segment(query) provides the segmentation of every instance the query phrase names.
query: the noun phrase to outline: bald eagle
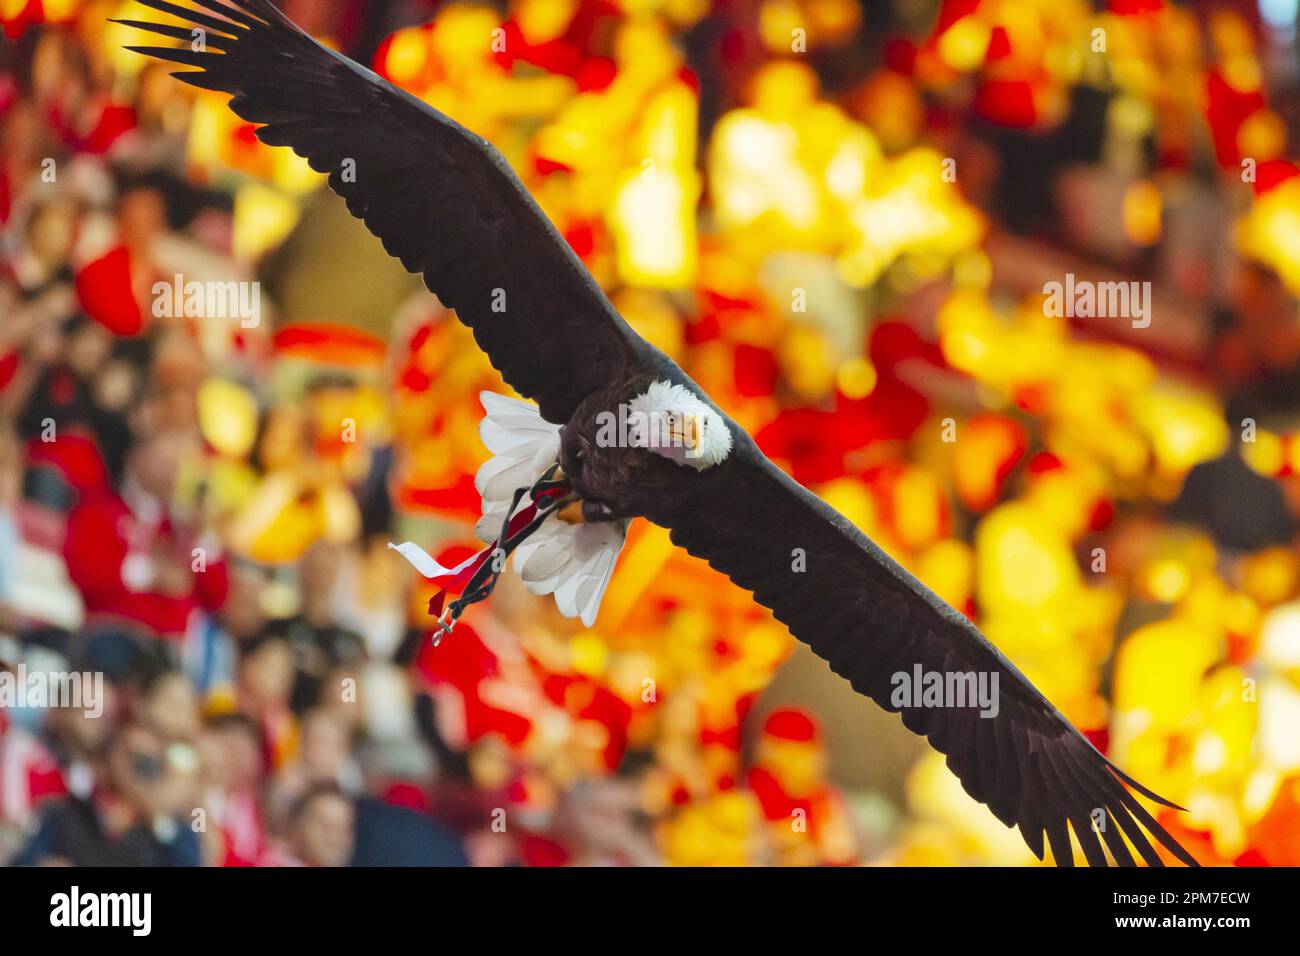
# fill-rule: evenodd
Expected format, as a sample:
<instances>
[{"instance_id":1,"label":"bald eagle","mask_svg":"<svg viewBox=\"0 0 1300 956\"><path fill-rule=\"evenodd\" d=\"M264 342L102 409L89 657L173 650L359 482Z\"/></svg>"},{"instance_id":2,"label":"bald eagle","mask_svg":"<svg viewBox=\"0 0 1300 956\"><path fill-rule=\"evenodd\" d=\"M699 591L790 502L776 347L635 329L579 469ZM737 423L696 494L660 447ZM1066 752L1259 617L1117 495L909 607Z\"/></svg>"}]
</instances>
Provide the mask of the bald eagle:
<instances>
[{"instance_id":1,"label":"bald eagle","mask_svg":"<svg viewBox=\"0 0 1300 956\"><path fill-rule=\"evenodd\" d=\"M1141 786L1098 751L973 624L916 580L840 514L784 473L671 359L637 335L623 320L495 148L443 114L305 34L268 0L196 0L197 10L158 0L139 1L185 24L118 21L183 43L129 49L194 69L173 74L191 86L231 94L230 109L254 125L262 142L291 148L310 163L395 257L464 321L506 382L537 405L487 394L481 435L494 456L476 478L485 505L479 531L493 546L460 568L445 569L412 543L398 549L429 577L461 576L462 597L444 612L440 628L447 632L466 605L487 595L510 554L529 589L554 596L562 612L593 622L629 522L640 516L670 531L671 540L745 588L840 675L940 751L969 794L1019 833L1040 860L1047 840L1057 865L1072 865L1071 829L1089 865L1134 865L1133 848L1149 866L1163 863L1149 836L1187 865L1197 864L1128 789L1166 807L1181 809ZM975 700L899 693L900 675L981 676L997 689L996 707Z\"/></svg>"}]
</instances>

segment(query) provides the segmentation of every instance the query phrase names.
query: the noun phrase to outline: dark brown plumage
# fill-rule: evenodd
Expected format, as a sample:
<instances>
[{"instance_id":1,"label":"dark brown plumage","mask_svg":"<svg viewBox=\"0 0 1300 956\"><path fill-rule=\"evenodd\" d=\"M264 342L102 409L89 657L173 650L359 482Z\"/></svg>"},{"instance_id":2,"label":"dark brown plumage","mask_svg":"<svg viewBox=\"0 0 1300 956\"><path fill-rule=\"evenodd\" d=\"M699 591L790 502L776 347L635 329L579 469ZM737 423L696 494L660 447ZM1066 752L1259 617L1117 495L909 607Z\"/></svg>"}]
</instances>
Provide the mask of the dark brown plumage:
<instances>
[{"instance_id":1,"label":"dark brown plumage","mask_svg":"<svg viewBox=\"0 0 1300 956\"><path fill-rule=\"evenodd\" d=\"M683 384L707 401L707 397L676 365L627 326L495 149L435 110L304 34L267 0L195 0L208 14L157 0L139 2L204 29L207 48L132 47L142 53L196 69L175 75L193 86L232 93L231 109L256 125L263 142L290 147L328 177L330 186L398 259L460 316L503 376L520 393L537 401L546 420L566 424L560 462L591 517L642 516L670 530L672 540L746 588L841 675L942 752L968 792L1021 834L1041 859L1045 838L1058 864L1071 865L1070 828L1091 865L1135 863L1124 836L1150 865L1162 864L1149 836L1190 866L1195 862L1124 786L1173 807L1125 775L1091 745L967 619L943 603L834 510L775 467L739 426L724 416L735 445L724 463L705 471L684 468L641 449L601 448L595 440L594 415L625 401L654 379ZM1001 694L997 717L980 717L976 707L897 706L891 702L891 676L918 665L931 672L997 673ZM122 21L189 45L192 27Z\"/></svg>"}]
</instances>

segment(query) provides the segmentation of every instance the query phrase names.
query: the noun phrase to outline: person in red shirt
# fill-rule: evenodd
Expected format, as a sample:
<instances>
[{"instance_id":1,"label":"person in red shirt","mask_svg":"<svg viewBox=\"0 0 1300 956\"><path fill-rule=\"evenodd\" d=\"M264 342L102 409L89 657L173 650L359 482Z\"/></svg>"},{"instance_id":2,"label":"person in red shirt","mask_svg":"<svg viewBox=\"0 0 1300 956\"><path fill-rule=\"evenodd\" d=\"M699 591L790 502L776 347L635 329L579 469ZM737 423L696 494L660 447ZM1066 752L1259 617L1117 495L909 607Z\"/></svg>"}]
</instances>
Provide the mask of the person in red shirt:
<instances>
[{"instance_id":1,"label":"person in red shirt","mask_svg":"<svg viewBox=\"0 0 1300 956\"><path fill-rule=\"evenodd\" d=\"M786 866L813 865L846 865L852 863L857 853L856 839L850 815L841 795L825 778L826 758L819 726L806 714L794 708L779 708L767 717L757 744L754 762L746 775L747 786L758 799L780 864Z\"/></svg>"},{"instance_id":2,"label":"person in red shirt","mask_svg":"<svg viewBox=\"0 0 1300 956\"><path fill-rule=\"evenodd\" d=\"M0 866L4 863L20 836L33 826L40 802L65 795L67 791L62 772L47 748L34 736L25 730L12 726L8 715L0 708Z\"/></svg>"},{"instance_id":3,"label":"person in red shirt","mask_svg":"<svg viewBox=\"0 0 1300 956\"><path fill-rule=\"evenodd\" d=\"M104 618L126 619L164 637L183 637L196 610L217 611L225 602L229 588L228 571L215 538L199 537L176 525L168 512L177 472L188 445L188 436L176 431L143 437L130 451L120 494L108 487L87 491L69 516L64 552L70 577L83 598L88 622Z\"/></svg>"}]
</instances>

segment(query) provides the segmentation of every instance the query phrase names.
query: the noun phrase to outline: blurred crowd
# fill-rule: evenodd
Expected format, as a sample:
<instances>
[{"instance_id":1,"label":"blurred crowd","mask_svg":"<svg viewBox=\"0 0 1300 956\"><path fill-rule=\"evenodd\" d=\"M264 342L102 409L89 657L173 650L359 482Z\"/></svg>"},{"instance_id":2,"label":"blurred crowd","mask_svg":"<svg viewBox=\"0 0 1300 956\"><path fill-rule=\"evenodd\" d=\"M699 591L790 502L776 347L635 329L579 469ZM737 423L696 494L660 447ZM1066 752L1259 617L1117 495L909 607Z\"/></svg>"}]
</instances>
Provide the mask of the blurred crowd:
<instances>
[{"instance_id":1,"label":"blurred crowd","mask_svg":"<svg viewBox=\"0 0 1300 956\"><path fill-rule=\"evenodd\" d=\"M184 184L131 180L94 151L75 151L46 120L55 105L39 98L11 106L4 123L9 222L25 239L5 261L4 296L3 490L0 513L7 545L0 560L1 660L35 669L104 674L104 698L93 714L79 708L0 708L0 855L13 862L86 864L343 865L351 861L464 862L462 838L429 817L429 785L437 773L436 730L418 722L419 708L403 677L405 621L401 590L393 586L362 594L366 547L389 532L384 484L367 500L360 485L342 508L354 526L316 541L300 561L272 572L229 553L230 528L214 522L204 474L199 392L211 366L190 319L155 320L132 292L171 272L154 251L167 243L218 254L170 226L168 192ZM262 479L276 469L284 426L264 421L256 471ZM308 498L328 480L309 456L292 464L304 472L297 497ZM63 166L46 185L30 157L49 155ZM234 346L254 364L260 344L251 341ZM337 386L338 380L311 378L307 390ZM127 328L105 315L100 306L129 317Z\"/></svg>"},{"instance_id":2,"label":"blurred crowd","mask_svg":"<svg viewBox=\"0 0 1300 956\"><path fill-rule=\"evenodd\" d=\"M76 31L52 30L5 47L0 63L0 221L6 238L0 287L0 664L15 676L31 671L103 674L103 699L90 707L0 707L0 861L24 864L239 865L462 864L475 831L491 827L491 802L456 794L469 773L436 730L430 696L414 692L407 667L422 634L407 629L408 581L394 569L374 567L392 531L383 447L367 448L360 473L353 474L321 445L302 409L357 387L349 372L312 363L290 395L276 400L269 326L154 313L154 284L178 274L247 278L230 257L231 204L187 183L146 82L127 103L113 93L114 74ZM221 419L241 397L250 402L253 428L239 475L212 477L213 443L242 442ZM301 507L308 527L288 545L265 513ZM255 539L261 534L293 551L292 560L257 562ZM251 491L261 496L243 508L213 499ZM218 364L246 387L211 385ZM516 848L497 851L496 863L518 861ZM448 808L433 816L434 782Z\"/></svg>"},{"instance_id":3,"label":"blurred crowd","mask_svg":"<svg viewBox=\"0 0 1300 956\"><path fill-rule=\"evenodd\" d=\"M1300 445L1297 410L1300 168L1287 161L1287 97L1265 95L1287 64L1268 25L1215 4L947 1L909 10L837 0L450 3L286 2L290 15L496 143L631 324L679 361L795 477L817 491L980 627L1104 752L1149 787L1189 809L1160 818L1205 863L1300 863L1300 556L1295 545ZM264 148L217 96L196 93L121 47L138 39L107 17L143 17L128 1L0 3L0 677L34 672L103 674L101 708L0 706L0 863L241 865L450 864L1028 864L1028 849L961 790L938 754L907 746L859 709L829 728L830 676L819 672L793 706L761 700L794 645L767 613L643 522L634 527L594 629L581 628L507 580L437 649L430 642L429 589L386 545L411 539L451 564L475 549L478 391L506 388L456 320L390 262L289 151ZM1155 283L1151 329L1049 314L1041 292L1068 272ZM190 280L255 293L255 311L181 307ZM860 764L899 765L897 780Z\"/></svg>"}]
</instances>

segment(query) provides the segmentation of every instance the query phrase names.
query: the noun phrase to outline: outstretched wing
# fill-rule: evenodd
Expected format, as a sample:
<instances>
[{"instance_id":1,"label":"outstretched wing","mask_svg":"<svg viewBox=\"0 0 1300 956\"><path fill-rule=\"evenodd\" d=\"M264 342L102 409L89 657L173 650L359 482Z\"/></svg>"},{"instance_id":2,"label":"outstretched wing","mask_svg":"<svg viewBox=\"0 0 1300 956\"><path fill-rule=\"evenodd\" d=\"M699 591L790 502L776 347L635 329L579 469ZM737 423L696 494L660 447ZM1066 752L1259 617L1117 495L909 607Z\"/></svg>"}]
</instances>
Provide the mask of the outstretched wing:
<instances>
[{"instance_id":1,"label":"outstretched wing","mask_svg":"<svg viewBox=\"0 0 1300 956\"><path fill-rule=\"evenodd\" d=\"M517 391L536 400L548 421L564 424L581 399L635 371L672 366L627 326L494 148L432 108L303 33L267 0L193 0L216 17L161 0L138 0L193 26L122 22L188 44L181 47L132 47L138 52L198 69L175 75L194 86L233 94L231 109L254 124L263 142L291 147L317 170L394 255L468 324L490 360ZM966 620L916 581L834 510L779 471L738 428L741 439L727 463L703 475L681 469L675 491L650 519L671 529L672 539L745 587L840 674L944 753L968 792L1021 834L1041 859L1044 833L1059 864L1073 862L1068 832L1072 827L1091 865L1106 865L1103 842L1118 863L1134 863L1122 833L1152 866L1162 863L1147 833L1182 861L1196 863L1123 786L1172 807L1115 768ZM917 668L926 673L998 676L998 715L981 718L979 706L900 706L891 701L894 675ZM207 51L190 45L194 26L202 29ZM792 558L799 548L807 564L802 571Z\"/></svg>"},{"instance_id":2,"label":"outstretched wing","mask_svg":"<svg viewBox=\"0 0 1300 956\"><path fill-rule=\"evenodd\" d=\"M728 461L709 473L670 475L674 487L662 496L663 508L646 516L669 529L673 541L740 584L860 692L901 717L908 729L929 739L972 797L988 806L1006 826L1017 826L1034 855L1043 858L1045 833L1058 866L1073 864L1068 827L1073 829L1090 865L1107 866L1103 843L1119 865L1135 864L1122 833L1151 866L1162 863L1143 828L1185 864L1197 864L1125 787L1124 783L1160 804L1174 806L1144 788L1113 765L966 619L904 570L840 514L779 470L738 428L740 440ZM917 666L923 675L971 675L997 690L994 707L948 697L940 706L918 706L917 698L895 697L896 688L915 681Z\"/></svg>"},{"instance_id":3,"label":"outstretched wing","mask_svg":"<svg viewBox=\"0 0 1300 956\"><path fill-rule=\"evenodd\" d=\"M408 270L422 274L427 286L472 329L480 346L514 389L537 401L546 420L563 425L583 397L620 379L647 346L625 323L495 148L444 115L342 55L325 48L287 19L269 0L194 0L206 13L160 0L139 0L143 5L189 22L184 26L125 20L119 22L183 42L183 46L130 47L137 52L198 69L174 75L193 86L232 94L231 107L237 115L260 126L256 134L265 143L290 147L319 172L328 174L329 185Z\"/></svg>"}]
</instances>

